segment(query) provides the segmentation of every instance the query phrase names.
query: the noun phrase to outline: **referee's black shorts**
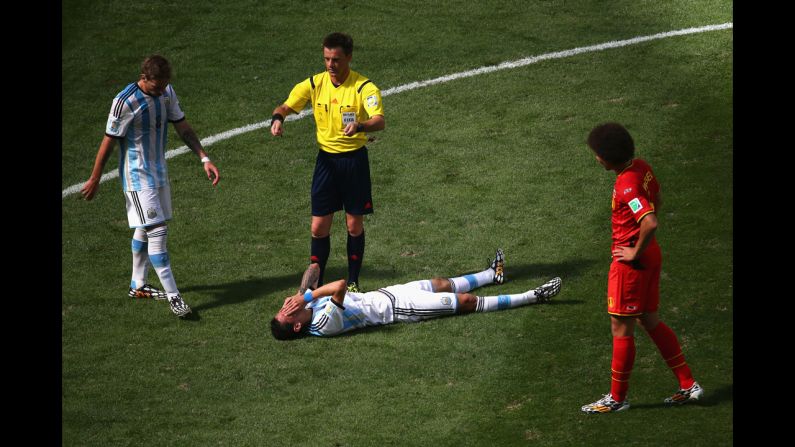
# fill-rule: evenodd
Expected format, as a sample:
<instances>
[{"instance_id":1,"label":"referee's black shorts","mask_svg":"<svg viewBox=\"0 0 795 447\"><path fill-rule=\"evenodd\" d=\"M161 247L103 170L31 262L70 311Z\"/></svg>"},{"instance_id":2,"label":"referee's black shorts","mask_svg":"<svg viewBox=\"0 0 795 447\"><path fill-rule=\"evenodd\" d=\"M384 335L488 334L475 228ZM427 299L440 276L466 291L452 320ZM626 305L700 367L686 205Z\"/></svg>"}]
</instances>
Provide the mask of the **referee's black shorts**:
<instances>
[{"instance_id":1,"label":"referee's black shorts","mask_svg":"<svg viewBox=\"0 0 795 447\"><path fill-rule=\"evenodd\" d=\"M365 215L373 212L369 163L367 148L364 146L354 151L343 153L329 153L322 150L318 151L312 184L311 197L312 216L323 216L331 214L344 208L346 213L356 215Z\"/></svg>"}]
</instances>

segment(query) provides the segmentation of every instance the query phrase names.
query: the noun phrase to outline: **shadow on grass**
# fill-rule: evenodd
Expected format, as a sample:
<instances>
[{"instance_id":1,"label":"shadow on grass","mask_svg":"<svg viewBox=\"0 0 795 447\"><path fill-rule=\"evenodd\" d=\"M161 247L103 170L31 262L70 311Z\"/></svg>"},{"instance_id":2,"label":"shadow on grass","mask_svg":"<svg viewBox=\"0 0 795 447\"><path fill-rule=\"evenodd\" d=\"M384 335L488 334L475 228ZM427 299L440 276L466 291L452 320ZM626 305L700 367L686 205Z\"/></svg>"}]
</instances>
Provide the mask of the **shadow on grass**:
<instances>
[{"instance_id":1,"label":"shadow on grass","mask_svg":"<svg viewBox=\"0 0 795 447\"><path fill-rule=\"evenodd\" d=\"M198 320L197 311L210 309L220 306L240 303L255 299L265 298L274 293L288 289L293 289L297 290L303 274L303 269L293 274L288 274L272 277L254 278L218 284L199 285L182 288L181 292L190 292L201 291L211 293L212 301L192 306L193 312L184 320L193 321ZM366 272L367 278L374 278L387 279L396 276L395 272L388 270L383 270L367 268ZM327 269L324 276L326 281L344 278L347 271L340 269ZM286 296L273 297L280 307Z\"/></svg>"},{"instance_id":2,"label":"shadow on grass","mask_svg":"<svg viewBox=\"0 0 795 447\"><path fill-rule=\"evenodd\" d=\"M399 329L397 325L402 323L396 322L396 323L374 326L370 326L358 329L356 329L331 337L322 337L325 338L345 338L358 335L362 335L368 333L376 331L391 331ZM316 338L316 337L310 335L306 337L311 337Z\"/></svg>"},{"instance_id":3,"label":"shadow on grass","mask_svg":"<svg viewBox=\"0 0 795 447\"><path fill-rule=\"evenodd\" d=\"M711 392L706 388L703 397L698 401L681 406L694 406L713 407L733 400L733 384L728 384ZM661 402L657 403L643 404L632 404L630 410L641 409L667 408L672 406ZM678 405L674 407L679 407Z\"/></svg>"},{"instance_id":4,"label":"shadow on grass","mask_svg":"<svg viewBox=\"0 0 795 447\"><path fill-rule=\"evenodd\" d=\"M535 277L552 278L557 276L562 277L564 287L566 280L580 275L582 271L587 270L598 262L594 259L571 259L558 263L541 263L519 264L511 264L506 261L506 284L510 283L512 279ZM609 265L609 261L605 265L605 270Z\"/></svg>"},{"instance_id":5,"label":"shadow on grass","mask_svg":"<svg viewBox=\"0 0 795 447\"><path fill-rule=\"evenodd\" d=\"M200 318L197 312L225 305L237 304L251 300L264 298L276 292L294 288L298 290L303 270L291 274L269 277L254 278L218 284L210 284L185 287L181 291L186 292L202 291L211 294L211 301L192 306L193 312L183 320L192 321L198 321ZM561 276L564 280L579 275L581 271L587 268L597 261L587 259L576 259L560 263L522 264L508 266L506 270L506 283L510 283L511 278L537 276L548 277ZM381 269L364 266L362 273L364 290L368 291L396 284L394 278L398 277L398 272L389 268ZM347 277L347 270L343 267L327 268L323 278L327 282ZM578 304L583 301L564 300L558 301L553 300L549 304L555 305L564 304ZM286 296L273 298L280 305Z\"/></svg>"},{"instance_id":6,"label":"shadow on grass","mask_svg":"<svg viewBox=\"0 0 795 447\"><path fill-rule=\"evenodd\" d=\"M556 300L554 296L548 303L544 303L541 305L547 306L570 305L578 305L586 302L584 301L586 300L574 300L570 299L566 300Z\"/></svg>"}]
</instances>

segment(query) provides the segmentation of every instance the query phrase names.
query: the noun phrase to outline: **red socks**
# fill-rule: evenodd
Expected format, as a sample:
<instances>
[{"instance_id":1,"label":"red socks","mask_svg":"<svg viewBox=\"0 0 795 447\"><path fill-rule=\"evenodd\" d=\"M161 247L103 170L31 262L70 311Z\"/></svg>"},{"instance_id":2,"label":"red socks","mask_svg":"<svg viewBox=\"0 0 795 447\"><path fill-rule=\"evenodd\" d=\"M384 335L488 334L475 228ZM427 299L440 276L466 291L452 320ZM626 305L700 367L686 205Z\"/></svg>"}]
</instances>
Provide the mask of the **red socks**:
<instances>
[{"instance_id":1,"label":"red socks","mask_svg":"<svg viewBox=\"0 0 795 447\"><path fill-rule=\"evenodd\" d=\"M691 372L686 362L679 343L675 334L667 325L660 321L653 330L648 332L649 335L658 348L663 358L677 378L680 384L680 388L685 389L690 388L694 382Z\"/></svg>"},{"instance_id":2,"label":"red socks","mask_svg":"<svg viewBox=\"0 0 795 447\"><path fill-rule=\"evenodd\" d=\"M613 337L613 352L611 366L612 371L611 378L611 394L613 399L620 402L625 400L629 384L629 379L634 363L636 351L634 337L632 336L627 336L623 337Z\"/></svg>"}]
</instances>

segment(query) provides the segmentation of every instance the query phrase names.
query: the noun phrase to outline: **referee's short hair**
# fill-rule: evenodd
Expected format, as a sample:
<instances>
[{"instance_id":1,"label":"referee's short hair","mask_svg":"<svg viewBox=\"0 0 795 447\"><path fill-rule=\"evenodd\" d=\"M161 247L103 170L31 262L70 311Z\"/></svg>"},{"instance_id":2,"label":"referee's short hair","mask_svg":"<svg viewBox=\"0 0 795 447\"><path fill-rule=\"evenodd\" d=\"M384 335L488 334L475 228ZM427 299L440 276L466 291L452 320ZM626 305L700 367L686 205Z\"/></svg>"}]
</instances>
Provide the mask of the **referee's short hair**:
<instances>
[{"instance_id":1,"label":"referee's short hair","mask_svg":"<svg viewBox=\"0 0 795 447\"><path fill-rule=\"evenodd\" d=\"M353 40L351 36L347 34L335 32L326 36L323 41L323 47L326 48L333 49L331 48L341 47L346 55L350 55L353 50Z\"/></svg>"},{"instance_id":2,"label":"referee's short hair","mask_svg":"<svg viewBox=\"0 0 795 447\"><path fill-rule=\"evenodd\" d=\"M587 139L587 145L602 159L612 164L621 164L631 160L634 156L635 147L633 139L625 127L618 123L614 122L608 122L599 125L592 129Z\"/></svg>"}]
</instances>

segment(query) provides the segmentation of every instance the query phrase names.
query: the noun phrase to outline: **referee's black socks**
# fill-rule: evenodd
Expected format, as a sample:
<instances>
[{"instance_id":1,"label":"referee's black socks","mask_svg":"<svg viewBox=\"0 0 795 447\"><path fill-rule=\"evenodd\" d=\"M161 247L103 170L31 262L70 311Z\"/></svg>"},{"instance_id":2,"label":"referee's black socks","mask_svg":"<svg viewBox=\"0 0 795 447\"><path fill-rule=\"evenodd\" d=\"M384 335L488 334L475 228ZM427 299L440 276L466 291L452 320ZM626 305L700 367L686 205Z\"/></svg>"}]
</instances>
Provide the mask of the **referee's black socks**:
<instances>
[{"instance_id":1,"label":"referee's black socks","mask_svg":"<svg viewBox=\"0 0 795 447\"><path fill-rule=\"evenodd\" d=\"M360 271L362 264L365 245L365 233L363 229L361 234L357 236L352 236L349 232L347 239L348 271L348 283L355 283L358 285Z\"/></svg>"}]
</instances>

